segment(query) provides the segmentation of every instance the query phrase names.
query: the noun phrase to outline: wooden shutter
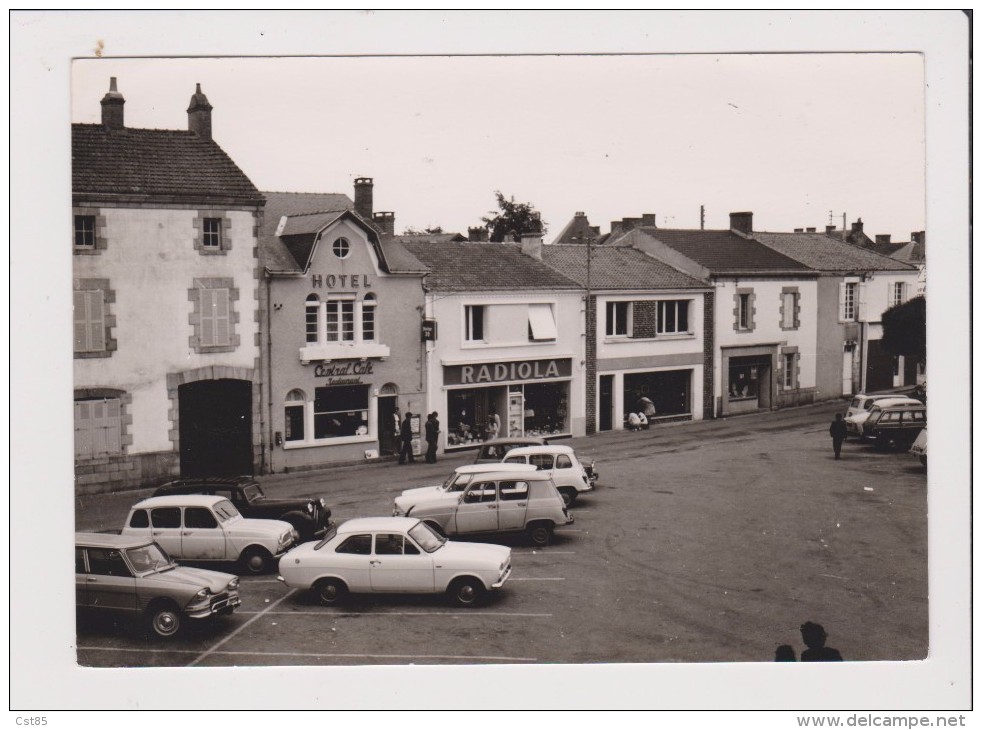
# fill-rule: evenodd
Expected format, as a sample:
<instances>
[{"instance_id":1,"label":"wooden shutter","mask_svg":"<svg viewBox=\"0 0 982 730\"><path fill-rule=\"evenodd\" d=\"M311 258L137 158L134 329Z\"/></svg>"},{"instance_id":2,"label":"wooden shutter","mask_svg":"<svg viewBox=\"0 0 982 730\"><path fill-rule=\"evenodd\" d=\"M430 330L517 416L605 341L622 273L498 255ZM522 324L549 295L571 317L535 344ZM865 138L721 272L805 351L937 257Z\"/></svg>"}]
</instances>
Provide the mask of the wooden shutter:
<instances>
[{"instance_id":1,"label":"wooden shutter","mask_svg":"<svg viewBox=\"0 0 982 730\"><path fill-rule=\"evenodd\" d=\"M845 311L846 303L846 282L839 283L839 302L838 319L840 322L846 320L846 315Z\"/></svg>"},{"instance_id":2,"label":"wooden shutter","mask_svg":"<svg viewBox=\"0 0 982 730\"><path fill-rule=\"evenodd\" d=\"M73 292L74 351L79 352L96 352L105 350L105 331L104 298L102 290L84 290Z\"/></svg>"},{"instance_id":3,"label":"wooden shutter","mask_svg":"<svg viewBox=\"0 0 982 730\"><path fill-rule=\"evenodd\" d=\"M230 313L228 289L200 289L201 323L201 346L223 346L230 343Z\"/></svg>"}]
</instances>

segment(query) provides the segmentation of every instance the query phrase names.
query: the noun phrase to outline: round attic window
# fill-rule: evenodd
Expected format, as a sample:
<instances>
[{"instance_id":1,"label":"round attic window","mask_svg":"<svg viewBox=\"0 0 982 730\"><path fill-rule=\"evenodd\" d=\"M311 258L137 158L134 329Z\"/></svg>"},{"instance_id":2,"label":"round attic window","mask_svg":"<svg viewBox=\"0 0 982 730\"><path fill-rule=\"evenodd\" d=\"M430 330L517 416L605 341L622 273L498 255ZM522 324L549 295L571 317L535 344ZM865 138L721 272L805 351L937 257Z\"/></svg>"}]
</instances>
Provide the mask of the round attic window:
<instances>
[{"instance_id":1,"label":"round attic window","mask_svg":"<svg viewBox=\"0 0 982 730\"><path fill-rule=\"evenodd\" d=\"M350 253L350 245L347 239L342 237L335 240L332 247L333 252L335 256L341 259L347 258Z\"/></svg>"}]
</instances>

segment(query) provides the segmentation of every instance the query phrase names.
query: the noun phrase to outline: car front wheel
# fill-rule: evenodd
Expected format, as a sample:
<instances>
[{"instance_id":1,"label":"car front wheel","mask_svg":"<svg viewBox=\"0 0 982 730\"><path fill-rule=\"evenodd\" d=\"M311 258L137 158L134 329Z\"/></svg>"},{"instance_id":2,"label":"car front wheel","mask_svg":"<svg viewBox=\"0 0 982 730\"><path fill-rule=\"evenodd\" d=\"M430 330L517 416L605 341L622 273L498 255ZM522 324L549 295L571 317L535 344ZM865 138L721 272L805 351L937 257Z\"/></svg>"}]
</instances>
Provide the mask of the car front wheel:
<instances>
[{"instance_id":1,"label":"car front wheel","mask_svg":"<svg viewBox=\"0 0 982 730\"><path fill-rule=\"evenodd\" d=\"M169 603L159 603L151 606L147 614L147 625L149 630L158 637L167 639L176 636L181 628L181 614L177 607Z\"/></svg>"},{"instance_id":2,"label":"car front wheel","mask_svg":"<svg viewBox=\"0 0 982 730\"><path fill-rule=\"evenodd\" d=\"M343 601L347 594L347 589L344 583L337 579L324 579L317 582L314 587L314 591L321 604L330 606L335 605Z\"/></svg>"},{"instance_id":3,"label":"car front wheel","mask_svg":"<svg viewBox=\"0 0 982 730\"><path fill-rule=\"evenodd\" d=\"M565 506L569 507L575 502L577 495L577 491L572 487L562 487L559 491Z\"/></svg>"},{"instance_id":4,"label":"car front wheel","mask_svg":"<svg viewBox=\"0 0 982 730\"><path fill-rule=\"evenodd\" d=\"M267 571L270 566L272 557L269 552L262 548L257 546L250 546L243 551L240 557L240 563L244 571L254 575L258 575Z\"/></svg>"},{"instance_id":5,"label":"car front wheel","mask_svg":"<svg viewBox=\"0 0 982 730\"><path fill-rule=\"evenodd\" d=\"M472 607L478 605L484 597L486 590L483 584L478 579L471 577L457 579L451 586L449 590L450 597L455 604L462 607Z\"/></svg>"}]
</instances>

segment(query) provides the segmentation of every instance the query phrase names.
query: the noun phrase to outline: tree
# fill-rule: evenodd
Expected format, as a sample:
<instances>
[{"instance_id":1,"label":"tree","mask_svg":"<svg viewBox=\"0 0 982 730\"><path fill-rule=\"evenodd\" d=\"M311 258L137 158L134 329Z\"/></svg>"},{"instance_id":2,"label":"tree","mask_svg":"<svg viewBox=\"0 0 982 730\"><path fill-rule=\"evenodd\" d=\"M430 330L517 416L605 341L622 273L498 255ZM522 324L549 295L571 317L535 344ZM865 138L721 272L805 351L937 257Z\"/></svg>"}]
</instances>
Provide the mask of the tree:
<instances>
[{"instance_id":1,"label":"tree","mask_svg":"<svg viewBox=\"0 0 982 730\"><path fill-rule=\"evenodd\" d=\"M926 364L926 304L924 296L918 296L891 308L883 313L881 322L883 331L881 342L883 348L892 354L913 358L921 364Z\"/></svg>"},{"instance_id":2,"label":"tree","mask_svg":"<svg viewBox=\"0 0 982 730\"><path fill-rule=\"evenodd\" d=\"M434 235L441 234L444 232L441 226L430 226L432 227L427 227L421 230L416 229L412 227L409 227L404 230L402 235Z\"/></svg>"},{"instance_id":3,"label":"tree","mask_svg":"<svg viewBox=\"0 0 982 730\"><path fill-rule=\"evenodd\" d=\"M501 242L505 239L518 241L523 233L534 233L543 234L547 231L539 213L530 203L517 203L513 196L507 199L501 191L494 191L499 211L490 211L488 216L482 217L482 221L489 232L489 239L493 242Z\"/></svg>"}]
</instances>

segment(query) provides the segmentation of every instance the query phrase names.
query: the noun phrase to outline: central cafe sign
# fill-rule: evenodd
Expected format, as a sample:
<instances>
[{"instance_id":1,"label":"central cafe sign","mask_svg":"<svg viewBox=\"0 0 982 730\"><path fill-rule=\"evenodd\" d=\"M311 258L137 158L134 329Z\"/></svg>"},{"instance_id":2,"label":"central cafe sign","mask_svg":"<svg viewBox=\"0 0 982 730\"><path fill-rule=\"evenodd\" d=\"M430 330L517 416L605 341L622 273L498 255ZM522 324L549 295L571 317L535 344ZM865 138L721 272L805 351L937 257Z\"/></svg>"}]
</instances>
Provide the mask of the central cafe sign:
<instances>
[{"instance_id":1,"label":"central cafe sign","mask_svg":"<svg viewBox=\"0 0 982 730\"><path fill-rule=\"evenodd\" d=\"M473 385L535 380L548 380L572 377L572 359L525 360L485 363L454 366L444 366L444 385Z\"/></svg>"}]
</instances>

